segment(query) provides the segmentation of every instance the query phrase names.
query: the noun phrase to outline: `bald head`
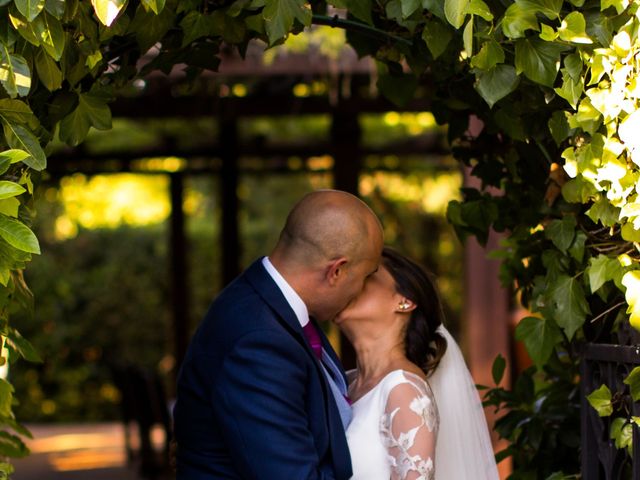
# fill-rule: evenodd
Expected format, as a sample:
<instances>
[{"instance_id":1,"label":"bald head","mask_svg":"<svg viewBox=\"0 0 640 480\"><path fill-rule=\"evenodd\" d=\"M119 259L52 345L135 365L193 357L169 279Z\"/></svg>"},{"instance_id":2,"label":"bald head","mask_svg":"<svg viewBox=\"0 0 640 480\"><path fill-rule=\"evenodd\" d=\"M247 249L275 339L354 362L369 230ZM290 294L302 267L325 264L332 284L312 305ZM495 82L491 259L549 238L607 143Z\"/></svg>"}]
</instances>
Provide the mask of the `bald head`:
<instances>
[{"instance_id":1,"label":"bald head","mask_svg":"<svg viewBox=\"0 0 640 480\"><path fill-rule=\"evenodd\" d=\"M379 237L382 242L382 229L376 216L366 204L355 196L345 192L334 190L319 190L306 195L294 207L289 215L277 245L272 255L285 256L291 261L309 264L345 257L357 261L369 253L367 246L371 244L371 240Z\"/></svg>"}]
</instances>

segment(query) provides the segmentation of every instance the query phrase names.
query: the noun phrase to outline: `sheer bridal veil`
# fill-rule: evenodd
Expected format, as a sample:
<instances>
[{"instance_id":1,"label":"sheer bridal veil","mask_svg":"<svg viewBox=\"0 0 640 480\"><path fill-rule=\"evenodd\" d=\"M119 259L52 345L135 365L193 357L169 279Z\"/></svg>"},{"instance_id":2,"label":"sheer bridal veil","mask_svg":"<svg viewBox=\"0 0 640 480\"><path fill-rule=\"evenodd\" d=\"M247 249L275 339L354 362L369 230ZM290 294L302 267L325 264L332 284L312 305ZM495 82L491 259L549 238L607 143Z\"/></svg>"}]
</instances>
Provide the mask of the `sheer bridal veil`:
<instances>
[{"instance_id":1,"label":"sheer bridal veil","mask_svg":"<svg viewBox=\"0 0 640 480\"><path fill-rule=\"evenodd\" d=\"M473 380L457 343L443 325L437 330L447 340L447 349L436 370L429 378L429 383L435 396L440 419L440 423L436 446L436 458L435 462L436 480L498 480L499 478L489 433L481 401Z\"/></svg>"}]
</instances>

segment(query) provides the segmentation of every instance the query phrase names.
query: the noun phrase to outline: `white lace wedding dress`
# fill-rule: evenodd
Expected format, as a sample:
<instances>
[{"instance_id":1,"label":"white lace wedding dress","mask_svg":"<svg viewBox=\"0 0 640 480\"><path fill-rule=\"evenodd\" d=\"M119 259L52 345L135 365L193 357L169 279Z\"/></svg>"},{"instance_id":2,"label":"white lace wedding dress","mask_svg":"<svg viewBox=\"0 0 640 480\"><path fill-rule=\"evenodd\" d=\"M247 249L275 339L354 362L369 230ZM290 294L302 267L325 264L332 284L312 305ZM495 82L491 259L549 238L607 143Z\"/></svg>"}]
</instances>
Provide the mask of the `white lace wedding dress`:
<instances>
[{"instance_id":1,"label":"white lace wedding dress","mask_svg":"<svg viewBox=\"0 0 640 480\"><path fill-rule=\"evenodd\" d=\"M435 450L439 421L438 411L433 393L427 382L415 374L401 370L395 370L386 375L375 387L352 404L353 418L346 433L352 461L354 475L350 480L435 480ZM356 371L350 371L348 375L350 384L355 377Z\"/></svg>"}]
</instances>

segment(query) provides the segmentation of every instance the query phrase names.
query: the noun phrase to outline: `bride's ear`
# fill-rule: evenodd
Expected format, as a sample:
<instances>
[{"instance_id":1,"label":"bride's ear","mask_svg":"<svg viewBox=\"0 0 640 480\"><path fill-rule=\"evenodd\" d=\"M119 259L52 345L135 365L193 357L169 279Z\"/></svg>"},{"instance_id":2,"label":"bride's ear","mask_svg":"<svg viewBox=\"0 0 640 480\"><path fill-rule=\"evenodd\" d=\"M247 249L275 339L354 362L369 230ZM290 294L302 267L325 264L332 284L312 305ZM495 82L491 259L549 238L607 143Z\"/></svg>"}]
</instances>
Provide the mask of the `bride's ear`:
<instances>
[{"instance_id":1,"label":"bride's ear","mask_svg":"<svg viewBox=\"0 0 640 480\"><path fill-rule=\"evenodd\" d=\"M413 311L417 306L414 302L409 299L405 298L402 298L398 304L396 308L396 312L401 313L405 313Z\"/></svg>"}]
</instances>

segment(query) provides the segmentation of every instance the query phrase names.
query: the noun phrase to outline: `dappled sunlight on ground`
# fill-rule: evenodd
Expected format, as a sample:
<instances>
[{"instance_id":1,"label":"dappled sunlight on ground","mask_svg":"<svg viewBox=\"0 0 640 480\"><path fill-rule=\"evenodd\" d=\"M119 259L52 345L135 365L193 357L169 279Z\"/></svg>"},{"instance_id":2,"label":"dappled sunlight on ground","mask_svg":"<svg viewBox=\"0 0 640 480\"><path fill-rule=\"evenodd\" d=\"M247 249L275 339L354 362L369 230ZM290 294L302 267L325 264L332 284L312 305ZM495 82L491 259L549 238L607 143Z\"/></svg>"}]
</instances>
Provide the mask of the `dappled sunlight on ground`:
<instances>
[{"instance_id":1,"label":"dappled sunlight on ground","mask_svg":"<svg viewBox=\"0 0 640 480\"><path fill-rule=\"evenodd\" d=\"M56 480L60 479L89 480L138 480L135 466L127 466L127 458L124 445L124 429L120 423L107 423L105 424L56 425L33 425L29 426L34 438L26 442L32 452L31 456L15 462L16 472L12 478L16 480Z\"/></svg>"}]
</instances>

